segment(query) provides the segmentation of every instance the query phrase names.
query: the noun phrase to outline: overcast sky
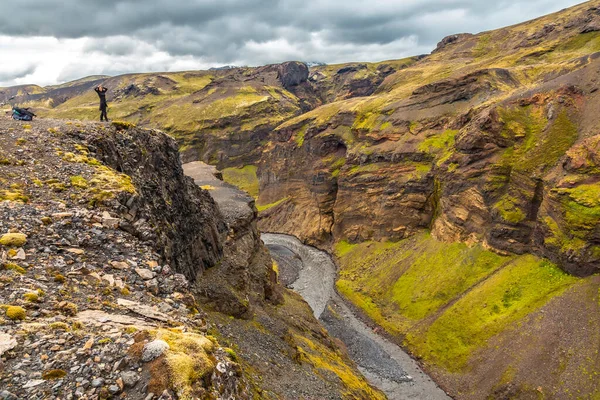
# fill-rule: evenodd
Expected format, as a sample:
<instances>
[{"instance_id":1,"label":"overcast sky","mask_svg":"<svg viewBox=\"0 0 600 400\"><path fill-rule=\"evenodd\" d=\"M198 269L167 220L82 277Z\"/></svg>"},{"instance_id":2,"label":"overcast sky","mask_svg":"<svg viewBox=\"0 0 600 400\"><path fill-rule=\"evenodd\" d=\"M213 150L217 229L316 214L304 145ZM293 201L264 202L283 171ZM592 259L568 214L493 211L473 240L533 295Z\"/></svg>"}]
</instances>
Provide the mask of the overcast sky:
<instances>
[{"instance_id":1,"label":"overcast sky","mask_svg":"<svg viewBox=\"0 0 600 400\"><path fill-rule=\"evenodd\" d=\"M130 72L169 71L200 69L224 65L260 65L291 60L314 61L332 63L394 59L430 52L442 37L461 32L475 33L524 21L580 3L580 0L496 0L492 2L477 0L188 0L20 0L0 13L0 86L34 83L41 85L60 83L94 74L115 75Z\"/></svg>"}]
</instances>

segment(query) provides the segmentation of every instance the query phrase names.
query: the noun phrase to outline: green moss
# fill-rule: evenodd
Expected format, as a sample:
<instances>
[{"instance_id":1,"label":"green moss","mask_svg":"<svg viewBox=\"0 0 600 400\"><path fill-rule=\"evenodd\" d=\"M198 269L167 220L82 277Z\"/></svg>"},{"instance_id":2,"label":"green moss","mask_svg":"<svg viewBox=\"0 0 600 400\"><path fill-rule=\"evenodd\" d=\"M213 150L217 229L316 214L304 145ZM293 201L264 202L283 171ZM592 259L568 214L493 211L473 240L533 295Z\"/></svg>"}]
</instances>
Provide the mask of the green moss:
<instances>
[{"instance_id":1,"label":"green moss","mask_svg":"<svg viewBox=\"0 0 600 400\"><path fill-rule=\"evenodd\" d=\"M203 378L210 374L214 370L214 365L209 356L214 350L214 343L205 337L205 336L193 333L185 333L173 330L159 330L156 334L156 338L163 340L168 343L170 347L166 354L166 370L156 372L168 375L170 387L177 392L179 398L191 398L194 391L194 386Z\"/></svg>"},{"instance_id":2,"label":"green moss","mask_svg":"<svg viewBox=\"0 0 600 400\"><path fill-rule=\"evenodd\" d=\"M295 134L294 139L294 140L298 147L302 147L305 139L305 135L308 128L308 124L306 124Z\"/></svg>"},{"instance_id":3,"label":"green moss","mask_svg":"<svg viewBox=\"0 0 600 400\"><path fill-rule=\"evenodd\" d=\"M256 172L258 167L251 165L247 165L241 168L227 168L222 171L224 181L237 187L249 193L252 197L257 198L259 191L259 181Z\"/></svg>"},{"instance_id":4,"label":"green moss","mask_svg":"<svg viewBox=\"0 0 600 400\"><path fill-rule=\"evenodd\" d=\"M339 353L335 352L328 348L317 342L302 336L294 335L294 342L298 344L296 347L296 359L300 362L304 362L308 363L314 367L317 373L321 373L326 372L335 374L347 389L346 398L367 398L373 400L382 400L386 398L382 393L371 388L364 378L360 375L354 372L342 358Z\"/></svg>"},{"instance_id":5,"label":"green moss","mask_svg":"<svg viewBox=\"0 0 600 400\"><path fill-rule=\"evenodd\" d=\"M92 206L102 203L114 197L118 193L125 192L133 194L137 192L132 182L130 177L124 174L119 173L108 167L101 165L96 167L95 173L88 183L90 188L89 191L92 195L90 202Z\"/></svg>"},{"instance_id":6,"label":"green moss","mask_svg":"<svg viewBox=\"0 0 600 400\"><path fill-rule=\"evenodd\" d=\"M21 190L16 190L12 191L6 190L0 190L0 201L8 201L26 203L29 201L29 197L24 194Z\"/></svg>"},{"instance_id":7,"label":"green moss","mask_svg":"<svg viewBox=\"0 0 600 400\"><path fill-rule=\"evenodd\" d=\"M454 152L455 139L458 132L457 130L447 130L439 134L428 137L419 145L418 150L430 154L435 155L437 160L437 164L440 165L451 157Z\"/></svg>"},{"instance_id":8,"label":"green moss","mask_svg":"<svg viewBox=\"0 0 600 400\"><path fill-rule=\"evenodd\" d=\"M479 37L479 38L476 46L473 48L472 53L474 57L479 58L487 55L490 51L491 34L484 34Z\"/></svg>"},{"instance_id":9,"label":"green moss","mask_svg":"<svg viewBox=\"0 0 600 400\"><path fill-rule=\"evenodd\" d=\"M578 128L570 119L566 109L561 110L548 127L545 111L542 107L529 106L525 107L515 107L511 109L500 111L501 118L506 123L502 135L508 138L517 139L523 136L523 140L518 140L514 146L506 150L503 157L503 165L511 166L519 170L529 172L538 170L543 171L555 165L556 163L576 141L578 136Z\"/></svg>"},{"instance_id":10,"label":"green moss","mask_svg":"<svg viewBox=\"0 0 600 400\"><path fill-rule=\"evenodd\" d=\"M78 188L85 189L89 186L87 181L84 177L80 176L71 176L70 178L71 186Z\"/></svg>"},{"instance_id":11,"label":"green moss","mask_svg":"<svg viewBox=\"0 0 600 400\"><path fill-rule=\"evenodd\" d=\"M31 293L27 293L23 296L26 301L35 303L39 301L39 297L38 293L34 292L29 292Z\"/></svg>"},{"instance_id":12,"label":"green moss","mask_svg":"<svg viewBox=\"0 0 600 400\"><path fill-rule=\"evenodd\" d=\"M513 224L517 224L525 220L526 216L524 212L518 207L517 200L507 195L505 195L501 200L494 205L494 207L500 214L504 220L508 222Z\"/></svg>"},{"instance_id":13,"label":"green moss","mask_svg":"<svg viewBox=\"0 0 600 400\"><path fill-rule=\"evenodd\" d=\"M375 129L378 125L379 120L381 116L381 113L368 111L364 113L359 113L356 117L353 125L352 126L353 129L371 131Z\"/></svg>"},{"instance_id":14,"label":"green moss","mask_svg":"<svg viewBox=\"0 0 600 400\"><path fill-rule=\"evenodd\" d=\"M14 321L21 320L25 320L26 316L26 310L19 306L10 306L6 308L6 317Z\"/></svg>"},{"instance_id":15,"label":"green moss","mask_svg":"<svg viewBox=\"0 0 600 400\"><path fill-rule=\"evenodd\" d=\"M83 163L94 166L100 166L101 164L96 158L89 157L85 154L77 154L70 152L62 153L64 152L58 152L58 156L62 156L62 159L68 162L77 163Z\"/></svg>"},{"instance_id":16,"label":"green moss","mask_svg":"<svg viewBox=\"0 0 600 400\"><path fill-rule=\"evenodd\" d=\"M11 262L8 262L4 263L4 269L9 270L15 271L17 273L22 275L26 274L26 270L22 267L17 264Z\"/></svg>"},{"instance_id":17,"label":"green moss","mask_svg":"<svg viewBox=\"0 0 600 400\"><path fill-rule=\"evenodd\" d=\"M600 32L590 32L581 34L575 36L569 40L565 41L558 46L555 50L556 53L567 52L579 52L583 53L588 54L594 53L600 51Z\"/></svg>"},{"instance_id":18,"label":"green moss","mask_svg":"<svg viewBox=\"0 0 600 400\"><path fill-rule=\"evenodd\" d=\"M350 243L345 240L341 240L336 243L334 249L335 255L340 258L344 257L347 254L351 251L357 246L356 244L352 244Z\"/></svg>"},{"instance_id":19,"label":"green moss","mask_svg":"<svg viewBox=\"0 0 600 400\"><path fill-rule=\"evenodd\" d=\"M272 203L263 205L258 203L257 202L256 207L259 212L263 212L267 210L275 207L290 199L289 195L288 197L283 198Z\"/></svg>"},{"instance_id":20,"label":"green moss","mask_svg":"<svg viewBox=\"0 0 600 400\"><path fill-rule=\"evenodd\" d=\"M577 282L578 279L568 275L549 262L528 255L517 258L509 265L466 294L447 310L426 329L422 332L408 334L405 341L415 353L422 356L426 362L434 363L450 371L460 371L466 366L470 356L475 350L484 346L487 340L541 307L549 300Z\"/></svg>"},{"instance_id":21,"label":"green moss","mask_svg":"<svg viewBox=\"0 0 600 400\"><path fill-rule=\"evenodd\" d=\"M235 362L238 361L238 357L236 353L233 349L230 348L226 348L224 349L226 353L231 360Z\"/></svg>"},{"instance_id":22,"label":"green moss","mask_svg":"<svg viewBox=\"0 0 600 400\"><path fill-rule=\"evenodd\" d=\"M461 243L436 243L432 239L427 245L427 251L421 251L419 256L415 259L407 270L392 286L391 293L400 313L407 318L414 320L420 320L429 316L482 280L501 267L509 258L500 256L484 249L479 245L470 248Z\"/></svg>"},{"instance_id":23,"label":"green moss","mask_svg":"<svg viewBox=\"0 0 600 400\"><path fill-rule=\"evenodd\" d=\"M27 235L20 233L8 233L0 236L0 245L10 247L21 247L25 245L27 241Z\"/></svg>"},{"instance_id":24,"label":"green moss","mask_svg":"<svg viewBox=\"0 0 600 400\"><path fill-rule=\"evenodd\" d=\"M567 232L563 231L555 220L548 216L543 219L545 226L550 230L551 236L549 236L544 239L544 243L547 245L558 248L561 253L568 253L577 252L583 250L586 246L586 241L583 240Z\"/></svg>"},{"instance_id":25,"label":"green moss","mask_svg":"<svg viewBox=\"0 0 600 400\"><path fill-rule=\"evenodd\" d=\"M113 126L118 130L127 130L133 128L137 127L136 126L135 124L130 122L119 120L117 121L112 121L112 126Z\"/></svg>"},{"instance_id":26,"label":"green moss","mask_svg":"<svg viewBox=\"0 0 600 400\"><path fill-rule=\"evenodd\" d=\"M53 322L48 325L48 328L51 330L62 330L67 331L69 330L69 326L66 323L62 322Z\"/></svg>"},{"instance_id":27,"label":"green moss","mask_svg":"<svg viewBox=\"0 0 600 400\"><path fill-rule=\"evenodd\" d=\"M583 184L579 185L574 188L558 189L557 192L566 196L563 205L565 212L565 219L573 230L593 230L600 222L600 183L594 184Z\"/></svg>"}]
</instances>

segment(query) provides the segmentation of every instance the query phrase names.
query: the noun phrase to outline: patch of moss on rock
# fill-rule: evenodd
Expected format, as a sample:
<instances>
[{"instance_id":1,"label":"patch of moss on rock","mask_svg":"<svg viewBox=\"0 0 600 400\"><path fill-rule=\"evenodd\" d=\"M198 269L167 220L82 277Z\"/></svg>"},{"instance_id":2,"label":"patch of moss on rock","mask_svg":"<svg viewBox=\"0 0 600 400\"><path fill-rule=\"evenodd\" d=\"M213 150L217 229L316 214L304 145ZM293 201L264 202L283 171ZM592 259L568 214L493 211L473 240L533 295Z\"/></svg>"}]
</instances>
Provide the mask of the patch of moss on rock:
<instances>
[{"instance_id":1,"label":"patch of moss on rock","mask_svg":"<svg viewBox=\"0 0 600 400\"><path fill-rule=\"evenodd\" d=\"M17 321L25 320L26 316L26 310L19 306L8 306L6 310L6 317L10 319L10 320Z\"/></svg>"},{"instance_id":2,"label":"patch of moss on rock","mask_svg":"<svg viewBox=\"0 0 600 400\"><path fill-rule=\"evenodd\" d=\"M27 235L20 233L8 233L0 236L0 245L11 247L21 247L25 245L27 241Z\"/></svg>"},{"instance_id":3,"label":"patch of moss on rock","mask_svg":"<svg viewBox=\"0 0 600 400\"><path fill-rule=\"evenodd\" d=\"M29 201L29 197L24 194L21 190L0 190L0 201L10 201L17 202L26 203Z\"/></svg>"}]
</instances>

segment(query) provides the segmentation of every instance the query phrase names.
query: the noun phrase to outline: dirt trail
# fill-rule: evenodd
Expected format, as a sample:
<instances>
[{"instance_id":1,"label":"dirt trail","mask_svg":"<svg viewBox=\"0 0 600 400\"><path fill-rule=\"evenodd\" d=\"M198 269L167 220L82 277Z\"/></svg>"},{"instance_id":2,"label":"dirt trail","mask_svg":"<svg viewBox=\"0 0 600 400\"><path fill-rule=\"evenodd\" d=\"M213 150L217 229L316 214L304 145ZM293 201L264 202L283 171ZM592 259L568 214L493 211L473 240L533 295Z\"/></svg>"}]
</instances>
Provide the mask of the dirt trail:
<instances>
[{"instance_id":1,"label":"dirt trail","mask_svg":"<svg viewBox=\"0 0 600 400\"><path fill-rule=\"evenodd\" d=\"M345 302L335 291L336 267L328 254L312 247L304 245L295 237L277 234L263 234L262 238L279 266L282 282L302 295L318 318L332 335L344 342L349 352L361 371L373 385L384 391L390 400L419 399L424 400L450 399L421 369L416 362L399 347L377 334L355 316Z\"/></svg>"}]
</instances>

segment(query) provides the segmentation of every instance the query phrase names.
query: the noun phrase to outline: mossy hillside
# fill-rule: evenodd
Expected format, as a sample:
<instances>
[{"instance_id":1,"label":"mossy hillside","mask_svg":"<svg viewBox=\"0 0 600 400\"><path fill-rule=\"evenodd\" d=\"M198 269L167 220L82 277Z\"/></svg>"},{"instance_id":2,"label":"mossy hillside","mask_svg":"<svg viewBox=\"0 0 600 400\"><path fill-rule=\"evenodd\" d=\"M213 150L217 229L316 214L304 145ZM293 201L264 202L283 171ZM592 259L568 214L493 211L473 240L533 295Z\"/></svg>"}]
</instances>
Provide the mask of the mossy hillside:
<instances>
[{"instance_id":1,"label":"mossy hillside","mask_svg":"<svg viewBox=\"0 0 600 400\"><path fill-rule=\"evenodd\" d=\"M224 181L237 187L245 191L253 197L258 199L259 189L259 183L257 175L257 167L253 165L247 165L241 168L227 168L222 171Z\"/></svg>"},{"instance_id":2,"label":"mossy hillside","mask_svg":"<svg viewBox=\"0 0 600 400\"><path fill-rule=\"evenodd\" d=\"M136 74L113 78L110 82L111 93L118 92L131 85L143 87L150 87L155 85L154 80L158 77L164 77L177 83L172 89L160 88L156 94L139 96L125 96L109 101L109 115L111 119L125 119L135 122L140 122L144 115L151 113L170 102L182 99L207 86L212 80L212 75L205 73L200 74L194 73L178 72L180 73L148 74ZM92 90L81 95L72 98L54 108L48 108L40 110L40 116L65 119L94 120L99 119L98 96Z\"/></svg>"},{"instance_id":3,"label":"mossy hillside","mask_svg":"<svg viewBox=\"0 0 600 400\"><path fill-rule=\"evenodd\" d=\"M543 172L555 165L558 161L575 142L578 137L578 127L572 120L566 108L560 110L553 121L548 121L544 107L528 106L501 110L500 115L505 124L505 128L501 134L507 138L515 140L515 144L507 149L503 156L502 165L511 166L521 171L539 173Z\"/></svg>"},{"instance_id":4,"label":"mossy hillside","mask_svg":"<svg viewBox=\"0 0 600 400\"><path fill-rule=\"evenodd\" d=\"M341 266L338 287L344 295L354 291L354 297L364 297L363 303L369 306L370 310L365 310L370 315L384 316L385 321L392 319L400 324L396 327L406 330L422 319L426 318L504 265L510 258L500 256L484 249L479 245L471 248L461 243L448 244L436 241L427 234L422 234L417 237L394 243L364 243L353 245L341 241L336 247L336 254L340 259ZM370 305L376 305L375 309Z\"/></svg>"},{"instance_id":5,"label":"mossy hillside","mask_svg":"<svg viewBox=\"0 0 600 400\"><path fill-rule=\"evenodd\" d=\"M239 88L219 89L215 92L205 91L194 95L194 99L182 99L165 104L148 115L150 124L172 132L178 136L188 133L195 133L200 130L204 131L216 128L215 132L204 132L212 134L221 134L240 131L251 131L255 128L264 125L274 127L298 113L299 108L298 99L287 92L278 92L264 88L257 88L250 85ZM228 121L229 129L223 130L223 121Z\"/></svg>"},{"instance_id":6,"label":"mossy hillside","mask_svg":"<svg viewBox=\"0 0 600 400\"><path fill-rule=\"evenodd\" d=\"M340 273L337 285L339 292L390 333L401 338L406 336L406 344L416 356L422 357L429 363L453 372L463 371L471 354L484 346L491 337L505 330L542 306L555 296L578 281L548 261L530 255L509 257L496 254L477 246L469 247L464 244L438 242L426 233L397 243L381 243L371 242L356 244L340 241L334 248L340 263Z\"/></svg>"},{"instance_id":7,"label":"mossy hillside","mask_svg":"<svg viewBox=\"0 0 600 400\"><path fill-rule=\"evenodd\" d=\"M508 328L536 310L577 282L578 279L567 274L550 262L531 255L525 255L517 258L504 268L467 293L448 309L428 327L420 328L406 336L406 343L413 353L421 357L427 362L441 367L452 372L457 372L466 368L469 357L476 350L483 347L490 338Z\"/></svg>"}]
</instances>

